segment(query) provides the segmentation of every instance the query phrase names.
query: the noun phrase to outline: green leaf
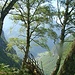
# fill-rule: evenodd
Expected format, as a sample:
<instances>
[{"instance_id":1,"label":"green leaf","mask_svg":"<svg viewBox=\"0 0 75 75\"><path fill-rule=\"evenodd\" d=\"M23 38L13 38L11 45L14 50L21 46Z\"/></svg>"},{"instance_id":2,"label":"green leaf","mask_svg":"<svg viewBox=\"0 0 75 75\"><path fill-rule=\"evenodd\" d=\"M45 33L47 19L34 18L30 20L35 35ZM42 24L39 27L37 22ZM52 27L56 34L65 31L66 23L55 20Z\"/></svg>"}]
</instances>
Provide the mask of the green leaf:
<instances>
[{"instance_id":1,"label":"green leaf","mask_svg":"<svg viewBox=\"0 0 75 75\"><path fill-rule=\"evenodd\" d=\"M56 32L51 29L46 30L49 32L47 34L48 36L49 37L52 39L57 39L58 36Z\"/></svg>"}]
</instances>

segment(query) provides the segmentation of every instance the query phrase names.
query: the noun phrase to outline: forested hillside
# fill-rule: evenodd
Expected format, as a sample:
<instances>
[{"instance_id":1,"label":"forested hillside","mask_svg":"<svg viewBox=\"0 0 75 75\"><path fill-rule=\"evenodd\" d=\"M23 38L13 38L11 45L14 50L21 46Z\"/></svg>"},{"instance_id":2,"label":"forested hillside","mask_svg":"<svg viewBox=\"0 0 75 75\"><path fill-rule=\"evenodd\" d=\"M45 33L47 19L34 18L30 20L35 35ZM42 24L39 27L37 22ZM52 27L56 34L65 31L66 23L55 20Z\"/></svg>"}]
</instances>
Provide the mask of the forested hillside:
<instances>
[{"instance_id":1,"label":"forested hillside","mask_svg":"<svg viewBox=\"0 0 75 75\"><path fill-rule=\"evenodd\" d=\"M5 38L4 33L2 33L2 36L0 38L0 63L3 63L12 67L20 67L21 62L20 64L19 59L17 55L15 50L12 48L12 50L8 51L6 50L8 42L7 42Z\"/></svg>"}]
</instances>

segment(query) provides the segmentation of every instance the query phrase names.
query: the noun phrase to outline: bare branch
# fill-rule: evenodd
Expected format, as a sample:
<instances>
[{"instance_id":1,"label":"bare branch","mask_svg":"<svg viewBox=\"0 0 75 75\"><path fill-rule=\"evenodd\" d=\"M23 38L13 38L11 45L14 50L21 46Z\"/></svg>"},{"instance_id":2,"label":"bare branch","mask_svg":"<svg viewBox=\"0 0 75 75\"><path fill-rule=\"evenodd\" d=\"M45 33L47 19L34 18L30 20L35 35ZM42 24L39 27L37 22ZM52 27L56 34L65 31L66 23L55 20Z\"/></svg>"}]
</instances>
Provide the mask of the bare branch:
<instances>
[{"instance_id":1,"label":"bare branch","mask_svg":"<svg viewBox=\"0 0 75 75\"><path fill-rule=\"evenodd\" d=\"M12 10L13 5L19 0L12 0L5 9L1 12L1 17L3 21L5 17L9 12L11 8Z\"/></svg>"},{"instance_id":2,"label":"bare branch","mask_svg":"<svg viewBox=\"0 0 75 75\"><path fill-rule=\"evenodd\" d=\"M20 9L18 9L21 14L22 18L22 21L26 24L25 18L23 17L25 17Z\"/></svg>"},{"instance_id":3,"label":"bare branch","mask_svg":"<svg viewBox=\"0 0 75 75\"><path fill-rule=\"evenodd\" d=\"M75 33L74 31L70 32L66 32L66 34L64 36L66 37L68 34Z\"/></svg>"},{"instance_id":4,"label":"bare branch","mask_svg":"<svg viewBox=\"0 0 75 75\"><path fill-rule=\"evenodd\" d=\"M8 1L9 0L6 0L4 5L2 9L2 12L4 10Z\"/></svg>"},{"instance_id":5,"label":"bare branch","mask_svg":"<svg viewBox=\"0 0 75 75\"><path fill-rule=\"evenodd\" d=\"M19 36L26 37L25 35L18 35L19 38Z\"/></svg>"},{"instance_id":6,"label":"bare branch","mask_svg":"<svg viewBox=\"0 0 75 75\"><path fill-rule=\"evenodd\" d=\"M38 42L33 39L31 40L35 42L35 43L41 47L42 47Z\"/></svg>"},{"instance_id":7,"label":"bare branch","mask_svg":"<svg viewBox=\"0 0 75 75\"><path fill-rule=\"evenodd\" d=\"M14 16L18 15L21 16L21 14L10 12L8 13L11 15L16 15Z\"/></svg>"},{"instance_id":8,"label":"bare branch","mask_svg":"<svg viewBox=\"0 0 75 75\"><path fill-rule=\"evenodd\" d=\"M21 7L20 3L17 2L19 6L22 9L22 11L20 9L17 10L20 12L23 19L22 21L26 24L25 18L24 18L25 16L22 14L25 13L24 9ZM23 12L22 11L23 11Z\"/></svg>"},{"instance_id":9,"label":"bare branch","mask_svg":"<svg viewBox=\"0 0 75 75\"><path fill-rule=\"evenodd\" d=\"M68 12L69 16L74 9L74 6L69 12L69 14Z\"/></svg>"},{"instance_id":10,"label":"bare branch","mask_svg":"<svg viewBox=\"0 0 75 75\"><path fill-rule=\"evenodd\" d=\"M21 48L24 52L25 54L25 50L24 46L20 46L20 50Z\"/></svg>"},{"instance_id":11,"label":"bare branch","mask_svg":"<svg viewBox=\"0 0 75 75\"><path fill-rule=\"evenodd\" d=\"M42 0L38 3L38 4L36 8L34 13L33 14L31 18L32 19L36 12L38 8L42 1ZM31 23L31 22L30 21L30 23Z\"/></svg>"},{"instance_id":12,"label":"bare branch","mask_svg":"<svg viewBox=\"0 0 75 75\"><path fill-rule=\"evenodd\" d=\"M57 1L57 5L58 13L58 17L61 24L63 25L62 21L61 20L60 13L59 2L58 0Z\"/></svg>"},{"instance_id":13,"label":"bare branch","mask_svg":"<svg viewBox=\"0 0 75 75\"><path fill-rule=\"evenodd\" d=\"M37 36L36 34L33 38L32 37L30 42L34 40Z\"/></svg>"},{"instance_id":14,"label":"bare branch","mask_svg":"<svg viewBox=\"0 0 75 75\"><path fill-rule=\"evenodd\" d=\"M70 27L64 30L66 31L73 28L74 30L75 27Z\"/></svg>"},{"instance_id":15,"label":"bare branch","mask_svg":"<svg viewBox=\"0 0 75 75\"><path fill-rule=\"evenodd\" d=\"M34 0L33 4L30 5L31 8L34 4L36 0Z\"/></svg>"},{"instance_id":16,"label":"bare branch","mask_svg":"<svg viewBox=\"0 0 75 75\"><path fill-rule=\"evenodd\" d=\"M39 37L39 32L38 34L35 34L33 38L32 37L30 42L34 40L34 39ZM41 36L44 37L46 36Z\"/></svg>"},{"instance_id":17,"label":"bare branch","mask_svg":"<svg viewBox=\"0 0 75 75\"><path fill-rule=\"evenodd\" d=\"M25 13L24 9L22 7L19 2L17 2L20 8L22 9L23 13Z\"/></svg>"},{"instance_id":18,"label":"bare branch","mask_svg":"<svg viewBox=\"0 0 75 75\"><path fill-rule=\"evenodd\" d=\"M30 38L32 35L39 25L37 25L30 34Z\"/></svg>"}]
</instances>

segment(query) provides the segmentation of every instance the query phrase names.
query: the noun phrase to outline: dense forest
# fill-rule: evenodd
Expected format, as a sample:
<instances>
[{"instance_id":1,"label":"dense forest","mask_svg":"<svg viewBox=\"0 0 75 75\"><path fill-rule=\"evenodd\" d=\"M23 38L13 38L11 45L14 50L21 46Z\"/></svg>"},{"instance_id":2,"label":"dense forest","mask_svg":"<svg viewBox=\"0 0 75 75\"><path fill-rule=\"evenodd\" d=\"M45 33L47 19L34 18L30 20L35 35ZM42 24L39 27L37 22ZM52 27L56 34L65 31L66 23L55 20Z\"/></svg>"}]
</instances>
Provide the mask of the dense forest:
<instances>
[{"instance_id":1,"label":"dense forest","mask_svg":"<svg viewBox=\"0 0 75 75\"><path fill-rule=\"evenodd\" d=\"M75 0L0 0L0 75L75 75ZM12 31L13 33L11 37L6 38L6 33L7 35L9 31L10 35L11 35ZM8 31L8 32L5 32L3 28L8 28L6 27L10 27ZM8 22L8 24L5 24L5 22ZM20 54L23 56L22 58L20 55ZM6 17L8 17L7 21L6 18ZM19 51L19 55L17 54ZM17 32L19 34L16 34ZM15 33L15 36L12 36L14 35ZM9 21L11 20L12 22ZM14 29L12 28L15 27ZM33 52L32 50L33 48Z\"/></svg>"}]
</instances>

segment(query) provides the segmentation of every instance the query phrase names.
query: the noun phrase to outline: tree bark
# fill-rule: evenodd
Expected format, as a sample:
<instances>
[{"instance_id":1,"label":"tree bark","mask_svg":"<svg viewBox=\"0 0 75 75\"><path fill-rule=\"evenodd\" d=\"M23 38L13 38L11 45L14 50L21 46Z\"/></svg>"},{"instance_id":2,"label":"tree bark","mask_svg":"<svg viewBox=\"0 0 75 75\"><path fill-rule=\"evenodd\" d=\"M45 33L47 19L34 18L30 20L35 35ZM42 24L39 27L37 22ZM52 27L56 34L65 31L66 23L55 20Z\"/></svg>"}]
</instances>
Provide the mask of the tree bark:
<instances>
[{"instance_id":1,"label":"tree bark","mask_svg":"<svg viewBox=\"0 0 75 75\"><path fill-rule=\"evenodd\" d=\"M1 35L3 26L3 22L1 17L0 19L0 37Z\"/></svg>"},{"instance_id":2,"label":"tree bark","mask_svg":"<svg viewBox=\"0 0 75 75\"><path fill-rule=\"evenodd\" d=\"M7 15L14 5L18 0L12 0L7 7L4 7L4 5L1 12L0 23L0 37L1 35L3 26L3 22L6 15Z\"/></svg>"},{"instance_id":3,"label":"tree bark","mask_svg":"<svg viewBox=\"0 0 75 75\"><path fill-rule=\"evenodd\" d=\"M70 52L66 58L63 65L60 70L59 75L74 75L75 73L75 39L72 45L72 48Z\"/></svg>"},{"instance_id":4,"label":"tree bark","mask_svg":"<svg viewBox=\"0 0 75 75\"><path fill-rule=\"evenodd\" d=\"M27 11L28 15L27 20L27 36L26 40L27 38L27 43L26 47L25 56L24 56L22 68L24 68L25 64L27 60L29 51L30 43L30 5L29 0L27 2Z\"/></svg>"}]
</instances>

